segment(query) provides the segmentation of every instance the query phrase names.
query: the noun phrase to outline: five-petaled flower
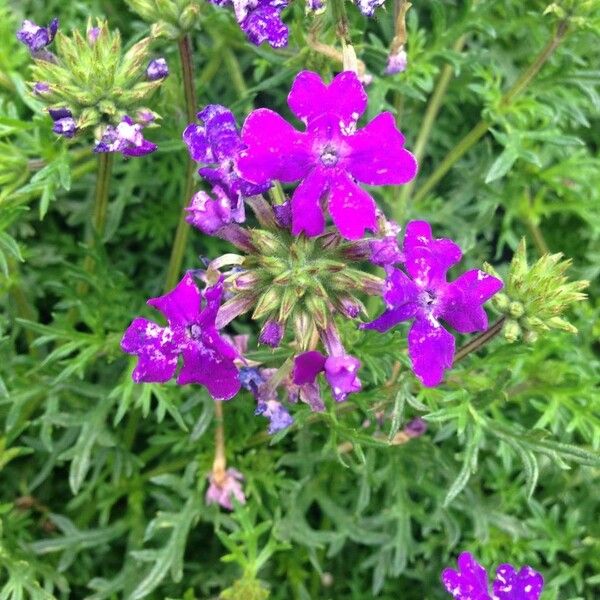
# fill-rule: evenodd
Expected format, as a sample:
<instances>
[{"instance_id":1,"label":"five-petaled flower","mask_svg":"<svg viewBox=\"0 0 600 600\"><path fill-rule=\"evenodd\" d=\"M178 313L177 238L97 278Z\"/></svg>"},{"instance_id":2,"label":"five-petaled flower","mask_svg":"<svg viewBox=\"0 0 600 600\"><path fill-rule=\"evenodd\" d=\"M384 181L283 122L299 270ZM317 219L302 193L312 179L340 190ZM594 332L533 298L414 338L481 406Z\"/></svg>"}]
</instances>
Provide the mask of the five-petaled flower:
<instances>
[{"instance_id":1,"label":"five-petaled flower","mask_svg":"<svg viewBox=\"0 0 600 600\"><path fill-rule=\"evenodd\" d=\"M458 559L458 570L448 568L443 571L441 578L446 589L455 600L538 600L542 591L544 583L542 575L529 566L524 566L517 572L511 564L499 564L493 584L493 593L489 594L488 575L486 571L469 552L462 552Z\"/></svg>"},{"instance_id":2,"label":"five-petaled flower","mask_svg":"<svg viewBox=\"0 0 600 600\"><path fill-rule=\"evenodd\" d=\"M384 332L403 321L414 319L408 335L408 348L414 372L426 386L436 386L442 381L444 370L452 366L455 349L455 338L443 327L440 321L444 321L459 332L465 334L485 330L487 326L487 315L482 305L503 287L502 281L480 270L470 270L451 283L446 282L447 271L461 260L462 254L460 247L449 239L433 239L430 225L426 222L414 221L407 224L403 249L406 273L399 269L389 269L384 297L388 308L379 318L361 327Z\"/></svg>"},{"instance_id":3,"label":"five-petaled flower","mask_svg":"<svg viewBox=\"0 0 600 600\"><path fill-rule=\"evenodd\" d=\"M242 130L242 140L246 147L240 152L237 167L242 177L257 184L264 184L271 180L279 180L286 183L302 180L293 193L291 202L293 235L319 236L326 227L321 203L326 200L329 213L341 234L348 239L358 239L364 235L365 229L376 230L376 206L372 197L357 185L357 181L371 185L405 184L415 176L417 167L415 159L404 147L404 137L396 127L393 115L388 112L381 113L358 132L355 125L367 107L367 96L355 73L348 71L338 74L329 85L325 85L316 73L303 71L296 78L288 98L288 103L293 113L306 124L306 131L300 133L276 113L267 109L254 110L247 118Z\"/></svg>"},{"instance_id":4,"label":"five-petaled flower","mask_svg":"<svg viewBox=\"0 0 600 600\"><path fill-rule=\"evenodd\" d=\"M215 399L224 400L232 398L240 389L238 371L234 361L238 355L235 349L221 337L215 326L215 320L223 293L222 281L200 292L191 274L187 273L177 286L166 295L148 300L147 304L156 308L167 318L168 324L165 328L144 318L135 318L122 338L121 347L123 351L138 356L138 363L132 374L134 382L165 382L173 377L177 368L179 355L183 356L183 365L177 377L177 384L194 383L204 385Z\"/></svg>"}]
</instances>

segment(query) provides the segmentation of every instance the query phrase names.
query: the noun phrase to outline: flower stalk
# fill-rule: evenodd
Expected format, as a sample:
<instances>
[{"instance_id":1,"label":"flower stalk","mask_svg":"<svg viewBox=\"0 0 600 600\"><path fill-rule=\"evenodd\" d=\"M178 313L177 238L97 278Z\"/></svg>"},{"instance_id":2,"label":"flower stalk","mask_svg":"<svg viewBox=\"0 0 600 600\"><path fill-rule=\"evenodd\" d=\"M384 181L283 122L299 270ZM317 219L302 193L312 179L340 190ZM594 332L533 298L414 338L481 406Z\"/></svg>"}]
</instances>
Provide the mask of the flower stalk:
<instances>
[{"instance_id":1,"label":"flower stalk","mask_svg":"<svg viewBox=\"0 0 600 600\"><path fill-rule=\"evenodd\" d=\"M488 132L492 124L487 120L481 120L473 128L448 154L437 167L421 187L419 187L414 197L413 202L417 203L424 199L437 184L463 155ZM500 108L507 108L530 84L564 39L568 30L568 20L564 20L559 23L553 36L531 64L523 73L515 83L503 96L499 104Z\"/></svg>"},{"instance_id":2,"label":"flower stalk","mask_svg":"<svg viewBox=\"0 0 600 600\"><path fill-rule=\"evenodd\" d=\"M502 330L505 321L505 317L501 317L485 331L468 343L463 346L456 352L453 363L455 364L473 352L478 350L499 334Z\"/></svg>"},{"instance_id":3,"label":"flower stalk","mask_svg":"<svg viewBox=\"0 0 600 600\"><path fill-rule=\"evenodd\" d=\"M183 203L174 239L165 282L165 292L175 286L179 278L189 234L189 227L185 220L187 214L185 209L193 193L194 187L194 180L195 164L192 159L188 158L183 197ZM178 41L186 108L186 116L188 123L194 122L197 103L193 72L193 55L190 36L186 34Z\"/></svg>"},{"instance_id":4,"label":"flower stalk","mask_svg":"<svg viewBox=\"0 0 600 600\"><path fill-rule=\"evenodd\" d=\"M221 401L215 401L215 442L215 454L212 469L212 475L216 484L221 486L224 482L226 477L226 466L225 443L223 406Z\"/></svg>"}]
</instances>

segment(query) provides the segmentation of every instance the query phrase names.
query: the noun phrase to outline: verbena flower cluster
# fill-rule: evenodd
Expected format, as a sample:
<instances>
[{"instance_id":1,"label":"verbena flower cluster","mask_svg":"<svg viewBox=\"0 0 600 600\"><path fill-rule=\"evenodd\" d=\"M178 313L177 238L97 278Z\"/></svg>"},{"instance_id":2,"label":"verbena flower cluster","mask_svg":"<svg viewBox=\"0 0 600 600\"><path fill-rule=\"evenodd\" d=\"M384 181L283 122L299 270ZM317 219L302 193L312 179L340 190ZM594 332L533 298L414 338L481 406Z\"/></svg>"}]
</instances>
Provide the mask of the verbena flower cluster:
<instances>
[{"instance_id":1,"label":"verbena flower cluster","mask_svg":"<svg viewBox=\"0 0 600 600\"><path fill-rule=\"evenodd\" d=\"M202 232L230 241L240 253L214 258L205 269L187 273L173 292L147 302L162 312L168 321L166 328L137 317L123 336L122 349L140 359L133 375L135 382L163 382L177 375L177 384L203 384L216 400L229 400L243 387L256 397L256 413L269 419L270 434L292 425L289 405L301 400L317 412L326 409L322 386L327 385L334 400L340 403L361 389L360 359L347 351L338 322L349 319L362 328L384 332L403 321L413 320L408 336L409 354L415 374L426 386L438 385L453 361L456 341L444 324L463 334L486 330L487 318L483 304L503 286L498 278L475 269L448 283L447 271L461 260L461 249L449 239L434 239L428 222L408 222L401 248L398 242L399 227L385 218L371 195L359 185L399 185L411 181L418 169L390 112L382 112L361 128L357 123L367 108L367 96L355 72L342 72L328 85L314 72L303 71L296 77L287 100L291 111L305 126L299 131L272 110L258 108L248 116L240 132L232 113L221 105L209 105L198 113L198 122L189 124L182 135L192 159L200 163L199 173L210 187L194 194L187 209L187 221ZM259 324L258 343L273 348L283 345L292 350L292 356L277 368L263 367L247 358L248 339L230 338L220 331L235 319L247 313ZM365 295L382 296L387 308L379 318L361 325L358 319L367 315L362 299ZM296 184L290 198L272 206L261 195L276 183ZM250 206L260 227L246 227L246 205ZM385 280L373 272L379 267L385 269ZM179 356L183 364L177 374Z\"/></svg>"}]
</instances>

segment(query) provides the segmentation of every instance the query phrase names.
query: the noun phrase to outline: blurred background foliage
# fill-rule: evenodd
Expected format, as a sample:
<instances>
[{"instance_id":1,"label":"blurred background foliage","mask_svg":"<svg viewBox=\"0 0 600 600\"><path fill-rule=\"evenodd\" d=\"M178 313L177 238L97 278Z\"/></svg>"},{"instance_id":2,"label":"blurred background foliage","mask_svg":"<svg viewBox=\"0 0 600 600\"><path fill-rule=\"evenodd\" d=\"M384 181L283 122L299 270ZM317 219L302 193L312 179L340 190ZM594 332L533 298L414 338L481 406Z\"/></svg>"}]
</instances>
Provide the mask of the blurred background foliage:
<instances>
[{"instance_id":1,"label":"blurred background foliage","mask_svg":"<svg viewBox=\"0 0 600 600\"><path fill-rule=\"evenodd\" d=\"M42 24L59 15L62 29L83 28L89 15L106 17L130 45L149 29L121 0L0 0L0 261L2 296L0 355L0 599L111 598L260 598L337 600L445 598L438 573L466 548L490 566L506 561L531 564L546 576L545 600L598 599L600 584L599 476L600 418L599 368L600 164L597 135L600 128L600 7L597 1L499 0L415 0L408 16L408 70L395 76L382 76L394 25L392 1L367 21L349 4L352 39L373 80L369 87L369 117L385 109L394 111L411 149L424 127L427 108L442 76L449 82L422 148L421 170L412 193L390 188L373 192L391 217L429 219L436 235L452 237L464 247L466 267L478 267L487 259L503 274L521 237L527 237L532 260L546 251L561 252L574 261L570 277L590 279L589 299L568 316L579 334L549 333L530 346L498 340L460 363L439 389L421 389L408 371L403 335L346 332L363 364L364 392L316 417L303 405L293 409L297 425L269 440L264 419L254 416L254 399L245 392L224 406L228 462L244 473L248 504L230 513L204 505L203 496L213 456L213 405L204 390L131 383L131 361L119 351L119 338L132 317L143 311L146 298L161 293L182 199L187 157L180 138L186 119L176 43L157 39L154 52L167 57L172 72L151 107L164 118L147 136L160 145L157 153L135 160L116 158L104 247L84 243L94 187L95 159L85 142L58 140L39 104L26 92L30 60L14 33L24 16ZM193 33L195 80L200 106L213 102L229 105L241 119L254 106L268 106L290 116L285 100L295 73L306 67L329 77L342 66L315 50L314 40L335 46L335 34L329 15L308 16L299 0L283 13L291 31L289 48L278 51L248 44L229 11L202 4L201 27ZM519 96L507 102L506 95L567 19L568 27L547 61ZM198 267L198 256L217 256L227 245L193 231L184 267ZM429 421L425 436L396 446L389 441L407 420L418 415ZM427 190L427 182L449 155L453 167ZM460 142L475 126L481 135L457 157ZM83 257L93 251L96 268L92 275L82 269ZM254 354L269 365L270 352ZM249 322L238 330L253 333Z\"/></svg>"}]
</instances>

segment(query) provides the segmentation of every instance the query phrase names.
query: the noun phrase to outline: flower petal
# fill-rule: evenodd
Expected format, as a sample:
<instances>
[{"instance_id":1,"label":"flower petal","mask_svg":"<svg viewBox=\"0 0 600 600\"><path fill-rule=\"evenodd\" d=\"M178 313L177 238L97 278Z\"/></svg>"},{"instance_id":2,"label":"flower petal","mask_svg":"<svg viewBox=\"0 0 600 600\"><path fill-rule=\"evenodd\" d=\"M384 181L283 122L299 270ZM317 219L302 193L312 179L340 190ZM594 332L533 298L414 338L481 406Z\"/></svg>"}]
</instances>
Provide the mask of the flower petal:
<instances>
[{"instance_id":1,"label":"flower petal","mask_svg":"<svg viewBox=\"0 0 600 600\"><path fill-rule=\"evenodd\" d=\"M370 323L365 323L360 326L361 329L371 329L379 332L384 333L401 322L415 317L419 306L415 303L408 303L397 308L385 310L381 315Z\"/></svg>"},{"instance_id":2,"label":"flower petal","mask_svg":"<svg viewBox=\"0 0 600 600\"><path fill-rule=\"evenodd\" d=\"M449 269L460 261L462 252L459 246L449 239L433 239L430 224L424 221L410 221L406 228L403 249L405 257L405 265L409 274L421 288L436 282L445 282L446 274Z\"/></svg>"},{"instance_id":3,"label":"flower petal","mask_svg":"<svg viewBox=\"0 0 600 600\"><path fill-rule=\"evenodd\" d=\"M338 402L346 401L348 394L360 391L361 387L361 382L357 375L361 362L355 357L348 355L342 356L331 356L327 358L324 365L325 375L327 380L331 387L334 399Z\"/></svg>"},{"instance_id":4,"label":"flower petal","mask_svg":"<svg viewBox=\"0 0 600 600\"><path fill-rule=\"evenodd\" d=\"M170 328L164 328L144 318L136 318L126 330L121 341L121 348L124 352L138 356L138 362L132 374L133 382L149 382L162 383L168 381L174 375L178 360L178 348L173 339L173 333Z\"/></svg>"},{"instance_id":5,"label":"flower petal","mask_svg":"<svg viewBox=\"0 0 600 600\"><path fill-rule=\"evenodd\" d=\"M326 359L324 355L317 351L309 351L295 356L292 378L293 383L300 385L306 384L314 382L318 374L323 371Z\"/></svg>"},{"instance_id":6,"label":"flower petal","mask_svg":"<svg viewBox=\"0 0 600 600\"><path fill-rule=\"evenodd\" d=\"M408 336L408 347L413 371L425 386L430 387L436 386L443 380L444 370L452 366L455 348L455 341L453 336L438 323L428 319L417 318L413 323Z\"/></svg>"},{"instance_id":7,"label":"flower petal","mask_svg":"<svg viewBox=\"0 0 600 600\"><path fill-rule=\"evenodd\" d=\"M346 128L357 121L367 108L367 95L355 72L347 71L338 74L329 85L324 84L320 76L316 73L308 71L302 71L295 79L288 97L288 104L293 114L306 123L310 120L325 113L334 113L339 117L342 127Z\"/></svg>"},{"instance_id":8,"label":"flower petal","mask_svg":"<svg viewBox=\"0 0 600 600\"><path fill-rule=\"evenodd\" d=\"M365 128L346 138L347 143L351 146L352 152L348 159L348 170L357 180L370 185L394 185L405 184L415 177L417 170L417 163L415 158L409 151L404 148L404 135L396 128L394 116L387 111L376 116Z\"/></svg>"},{"instance_id":9,"label":"flower petal","mask_svg":"<svg viewBox=\"0 0 600 600\"><path fill-rule=\"evenodd\" d=\"M366 228L375 231L377 227L376 210L375 203L371 196L363 190L343 171L339 171L329 178L330 194L328 208L334 222L340 233L344 238L352 240L363 238Z\"/></svg>"},{"instance_id":10,"label":"flower petal","mask_svg":"<svg viewBox=\"0 0 600 600\"><path fill-rule=\"evenodd\" d=\"M159 310L167 319L171 327L184 327L198 320L200 311L200 302L201 296L197 286L191 274L187 273L174 289L162 296L148 300L147 304Z\"/></svg>"},{"instance_id":11,"label":"flower petal","mask_svg":"<svg viewBox=\"0 0 600 600\"><path fill-rule=\"evenodd\" d=\"M488 321L487 315L482 305L503 287L503 281L479 270L472 270L463 274L445 288L444 309L439 316L460 333L469 333L486 330Z\"/></svg>"},{"instance_id":12,"label":"flower petal","mask_svg":"<svg viewBox=\"0 0 600 600\"><path fill-rule=\"evenodd\" d=\"M275 179L285 182L294 182L306 176L314 163L310 150L310 141L307 135L297 131L278 114L268 109L259 109L252 112L245 121L242 131L242 141L247 147L240 152L236 163L238 171L243 178L253 183L260 184Z\"/></svg>"},{"instance_id":13,"label":"flower petal","mask_svg":"<svg viewBox=\"0 0 600 600\"><path fill-rule=\"evenodd\" d=\"M241 29L245 32L248 39L252 44L259 45L266 41L272 48L281 48L287 46L288 40L288 28L283 22L281 18L281 11L287 7L287 0L268 0L267 2L263 2L248 12L247 16L240 24Z\"/></svg>"},{"instance_id":14,"label":"flower petal","mask_svg":"<svg viewBox=\"0 0 600 600\"><path fill-rule=\"evenodd\" d=\"M460 555L458 561L459 570L445 569L442 573L442 581L447 590L455 600L491 600L488 591L487 573L483 567L475 561L474 557L469 553L465 552Z\"/></svg>"},{"instance_id":15,"label":"flower petal","mask_svg":"<svg viewBox=\"0 0 600 600\"><path fill-rule=\"evenodd\" d=\"M321 198L325 195L327 182L320 169L315 169L307 175L294 192L291 201L292 225L292 233L297 236L304 232L308 237L313 237L321 234L325 228L325 220L321 203Z\"/></svg>"},{"instance_id":16,"label":"flower petal","mask_svg":"<svg viewBox=\"0 0 600 600\"><path fill-rule=\"evenodd\" d=\"M181 352L183 356L183 365L176 382L181 385L195 383L205 386L213 398L217 400L228 400L237 394L241 386L237 368L232 359L222 355L219 348L212 347L204 343L206 340L204 336L202 340L190 340L181 346Z\"/></svg>"},{"instance_id":17,"label":"flower petal","mask_svg":"<svg viewBox=\"0 0 600 600\"><path fill-rule=\"evenodd\" d=\"M496 576L493 586L494 597L498 600L538 600L543 588L544 582L542 575L529 566L525 566L517 573L511 564L500 564L496 571Z\"/></svg>"},{"instance_id":18,"label":"flower petal","mask_svg":"<svg viewBox=\"0 0 600 600\"><path fill-rule=\"evenodd\" d=\"M197 114L198 118L204 123L207 141L217 162L227 159L231 159L242 146L235 117L231 111L224 106L216 104L210 104Z\"/></svg>"},{"instance_id":19,"label":"flower petal","mask_svg":"<svg viewBox=\"0 0 600 600\"><path fill-rule=\"evenodd\" d=\"M389 309L399 307L408 303L416 303L420 292L414 282L402 271L396 268L388 270L388 275L386 279L383 297Z\"/></svg>"}]
</instances>

